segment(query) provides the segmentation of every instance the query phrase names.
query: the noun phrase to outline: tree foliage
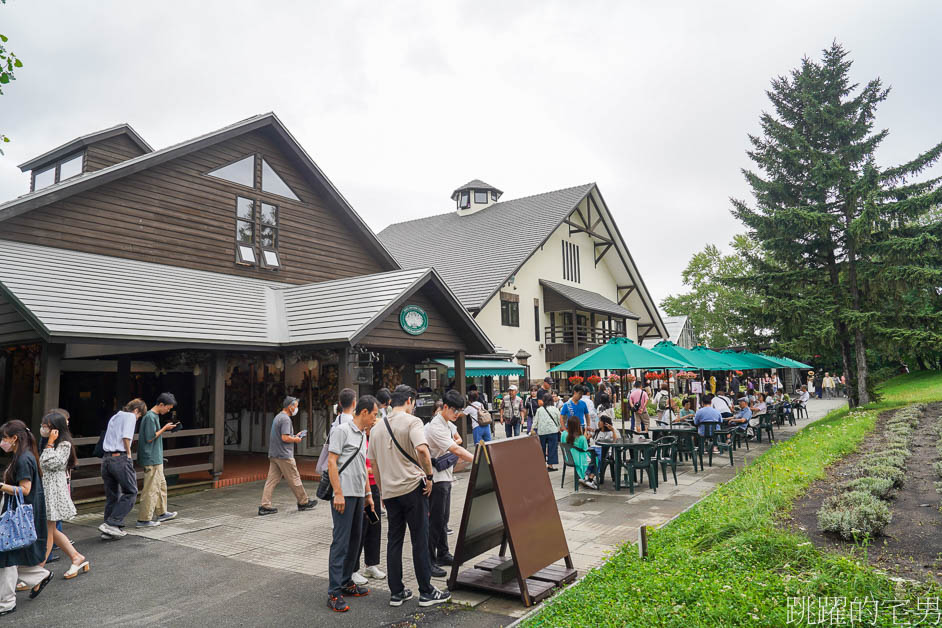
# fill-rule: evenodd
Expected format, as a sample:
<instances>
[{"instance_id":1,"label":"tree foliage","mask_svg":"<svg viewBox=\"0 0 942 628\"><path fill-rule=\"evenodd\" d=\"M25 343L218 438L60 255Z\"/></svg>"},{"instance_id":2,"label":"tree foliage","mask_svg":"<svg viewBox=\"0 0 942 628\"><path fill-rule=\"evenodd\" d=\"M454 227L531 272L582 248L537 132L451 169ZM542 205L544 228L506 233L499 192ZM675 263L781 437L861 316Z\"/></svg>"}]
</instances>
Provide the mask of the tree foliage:
<instances>
[{"instance_id":1,"label":"tree foliage","mask_svg":"<svg viewBox=\"0 0 942 628\"><path fill-rule=\"evenodd\" d=\"M750 254L763 324L773 329L776 339L788 346L810 348L829 342L839 346L846 374L857 377L855 392L861 404L870 399L867 348L915 350L919 347L941 348L939 294L942 279L940 222L929 214L942 199L942 178L915 180L942 155L942 142L899 167L880 168L874 153L889 131L874 129L876 108L890 93L877 78L861 86L850 82L848 53L835 42L818 62L807 58L788 76L775 78L767 93L775 113L763 113L760 119L762 134L748 137L753 147L748 153L758 171L743 170L754 197L753 205L733 198L733 213L749 228L749 237L759 242L761 254Z\"/></svg>"},{"instance_id":2,"label":"tree foliage","mask_svg":"<svg viewBox=\"0 0 942 628\"><path fill-rule=\"evenodd\" d=\"M6 48L8 37L0 33L0 95L3 95L3 86L8 85L15 80L15 70L23 66L22 61L11 51ZM11 140L4 134L0 132L0 143L7 143ZM0 4L5 4L7 0L0 0ZM0 156L4 152L0 148Z\"/></svg>"},{"instance_id":3,"label":"tree foliage","mask_svg":"<svg viewBox=\"0 0 942 628\"><path fill-rule=\"evenodd\" d=\"M693 256L682 274L683 284L690 287L690 291L677 295L671 295L662 300L660 306L669 316L687 315L699 341L713 347L721 347L752 344L761 332L755 319L746 314L754 309L755 293L746 277L753 272L749 258L758 252L757 243L742 235L737 235L731 243L733 250L731 254L723 255L716 245L710 244Z\"/></svg>"}]
</instances>

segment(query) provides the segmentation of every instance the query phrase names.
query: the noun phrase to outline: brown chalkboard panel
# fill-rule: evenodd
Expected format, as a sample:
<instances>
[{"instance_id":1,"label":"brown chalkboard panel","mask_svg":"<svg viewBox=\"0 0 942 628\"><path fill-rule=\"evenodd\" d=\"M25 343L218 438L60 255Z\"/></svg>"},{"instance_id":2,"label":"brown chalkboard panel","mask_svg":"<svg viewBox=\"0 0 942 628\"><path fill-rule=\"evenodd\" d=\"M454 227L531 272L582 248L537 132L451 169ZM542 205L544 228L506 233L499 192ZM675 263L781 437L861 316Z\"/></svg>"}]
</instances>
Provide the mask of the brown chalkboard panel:
<instances>
[{"instance_id":1,"label":"brown chalkboard panel","mask_svg":"<svg viewBox=\"0 0 942 628\"><path fill-rule=\"evenodd\" d=\"M573 566L554 495L538 440L528 435L504 440L479 443L476 450L464 506L449 587L464 586L498 592L519 594L526 606L530 605L549 595L552 588L574 580L577 574ZM494 584L489 571L504 560L509 546L517 582ZM500 558L492 557L477 564L474 569L460 571L461 565L500 545ZM563 559L565 566L552 564Z\"/></svg>"}]
</instances>

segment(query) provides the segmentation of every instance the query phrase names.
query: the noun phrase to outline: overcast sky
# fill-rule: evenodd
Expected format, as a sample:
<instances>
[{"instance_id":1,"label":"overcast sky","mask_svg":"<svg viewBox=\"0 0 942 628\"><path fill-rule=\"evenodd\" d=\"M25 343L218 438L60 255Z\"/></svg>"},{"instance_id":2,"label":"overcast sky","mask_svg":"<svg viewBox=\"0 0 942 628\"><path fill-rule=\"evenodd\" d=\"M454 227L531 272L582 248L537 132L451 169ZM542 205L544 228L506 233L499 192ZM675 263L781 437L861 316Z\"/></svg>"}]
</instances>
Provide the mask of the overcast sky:
<instances>
[{"instance_id":1,"label":"overcast sky","mask_svg":"<svg viewBox=\"0 0 942 628\"><path fill-rule=\"evenodd\" d=\"M740 169L747 166L747 133L756 133L770 79L795 67L803 55L817 56L835 38L852 51L856 81L878 76L894 88L877 121L892 131L878 157L886 164L906 159L942 140L942 36L942 2L659 2L299 2L168 2L10 0L0 7L0 31L25 64L0 98L0 130L13 138L0 159L0 201L25 193L29 181L16 165L76 136L128 121L156 149L263 112L274 111L370 225L377 231L392 222L453 210L452 189L476 177L504 190L506 199L597 181L655 300L682 289L680 274L691 254L710 241L726 249L732 235L744 229L729 215L729 196L747 197Z\"/></svg>"}]
</instances>

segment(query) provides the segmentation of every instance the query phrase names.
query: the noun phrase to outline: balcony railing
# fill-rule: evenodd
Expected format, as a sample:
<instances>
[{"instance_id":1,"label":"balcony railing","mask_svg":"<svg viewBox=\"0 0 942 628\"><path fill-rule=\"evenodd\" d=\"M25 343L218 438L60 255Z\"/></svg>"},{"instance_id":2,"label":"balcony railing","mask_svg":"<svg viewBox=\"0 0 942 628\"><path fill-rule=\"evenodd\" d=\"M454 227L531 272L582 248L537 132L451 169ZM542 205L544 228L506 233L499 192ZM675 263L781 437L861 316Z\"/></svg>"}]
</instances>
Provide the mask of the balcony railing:
<instances>
[{"instance_id":1,"label":"balcony railing","mask_svg":"<svg viewBox=\"0 0 942 628\"><path fill-rule=\"evenodd\" d=\"M545 328L546 361L554 363L565 361L582 354L586 350L595 348L605 343L611 338L625 335L622 331L603 329L586 325L558 325Z\"/></svg>"}]
</instances>

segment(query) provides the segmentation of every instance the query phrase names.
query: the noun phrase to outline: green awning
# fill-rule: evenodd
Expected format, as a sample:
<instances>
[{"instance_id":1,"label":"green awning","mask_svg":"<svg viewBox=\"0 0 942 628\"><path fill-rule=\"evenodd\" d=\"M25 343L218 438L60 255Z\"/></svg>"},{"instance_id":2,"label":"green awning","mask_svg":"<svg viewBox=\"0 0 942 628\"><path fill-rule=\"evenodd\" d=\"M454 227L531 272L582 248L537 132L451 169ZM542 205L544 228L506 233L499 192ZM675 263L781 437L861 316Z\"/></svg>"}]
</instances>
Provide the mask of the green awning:
<instances>
[{"instance_id":1,"label":"green awning","mask_svg":"<svg viewBox=\"0 0 942 628\"><path fill-rule=\"evenodd\" d=\"M715 352L721 360L728 363L733 369L740 370L750 370L768 368L763 364L758 366L755 361L750 359L743 354L730 350L726 350L719 352Z\"/></svg>"},{"instance_id":2,"label":"green awning","mask_svg":"<svg viewBox=\"0 0 942 628\"><path fill-rule=\"evenodd\" d=\"M662 368L680 370L695 367L685 361L675 359L643 347L624 337L615 337L603 345L550 369L550 372L568 372L609 370L614 371L636 369L657 369Z\"/></svg>"},{"instance_id":3,"label":"green awning","mask_svg":"<svg viewBox=\"0 0 942 628\"><path fill-rule=\"evenodd\" d=\"M494 359L465 359L465 373L467 377L490 376L521 376L525 375L526 371L525 367L508 360ZM455 373L453 359L442 358L432 360L432 362L445 366L449 377L454 377Z\"/></svg>"}]
</instances>

